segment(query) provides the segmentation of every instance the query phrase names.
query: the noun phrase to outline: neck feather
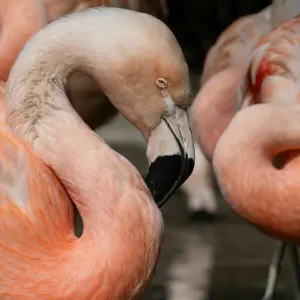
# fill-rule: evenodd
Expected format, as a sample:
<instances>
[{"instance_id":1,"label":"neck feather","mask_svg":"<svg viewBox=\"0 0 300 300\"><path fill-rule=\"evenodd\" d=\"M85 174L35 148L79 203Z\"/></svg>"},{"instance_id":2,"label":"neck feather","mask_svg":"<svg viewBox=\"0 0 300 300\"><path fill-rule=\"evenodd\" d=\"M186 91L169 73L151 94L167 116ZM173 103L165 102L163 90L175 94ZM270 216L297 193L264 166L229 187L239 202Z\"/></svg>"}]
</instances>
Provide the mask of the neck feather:
<instances>
[{"instance_id":1,"label":"neck feather","mask_svg":"<svg viewBox=\"0 0 300 300\"><path fill-rule=\"evenodd\" d=\"M154 267L158 253L161 233L161 216L147 189L140 174L127 160L113 151L93 132L84 123L71 106L66 96L65 89L67 78L74 71L83 71L95 78L101 89L109 96L110 87L116 90L111 84L112 78L118 77L119 70L115 67L121 65L124 58L124 39L129 32L138 31L135 23L130 21L126 30L121 26L117 35L112 42L111 28L118 25L118 19L112 9L93 9L76 15L76 17L66 17L49 25L33 37L27 44L12 69L6 86L7 122L16 135L26 140L47 165L51 166L75 203L83 219L84 232L74 254L88 255L93 266L86 266L94 269L88 271L99 286L99 278L104 262L106 270L121 281L122 274L126 276L125 270L131 272L126 283L129 288L136 289L139 281L145 282ZM120 286L109 299L125 296ZM121 12L119 18L130 19L132 12ZM89 254L82 253L89 250ZM124 298L131 298L130 294ZM127 38L126 45L130 44ZM137 274L142 274L139 279ZM134 33L132 38L136 39Z\"/></svg>"},{"instance_id":2,"label":"neck feather","mask_svg":"<svg viewBox=\"0 0 300 300\"><path fill-rule=\"evenodd\" d=\"M26 140L46 164L50 165L65 186L78 208L83 218L85 229L88 222L97 220L100 212L95 208L95 204L103 211L112 207L112 190L118 188L122 191L129 187L133 177L139 186L130 186L134 188L141 187L142 178L134 167L125 159L112 150L93 132L89 129L72 107L65 93L65 88L69 75L74 71L84 71L96 80L102 90L109 95L110 89L116 90L112 79L117 77L118 71L117 66L121 64L124 59L124 49L120 49L124 43L124 37L122 33L118 33L112 42L111 34L116 31L112 23L116 20L115 16L128 19L134 12L117 9L92 9L60 20L49 25L38 33L29 41L12 69L6 86L7 122L16 134ZM142 198L150 198L146 187L143 183ZM137 26L128 20L128 27L124 32L130 31ZM122 193L114 192L115 196L121 197ZM101 31L101 38L97 35Z\"/></svg>"}]
</instances>

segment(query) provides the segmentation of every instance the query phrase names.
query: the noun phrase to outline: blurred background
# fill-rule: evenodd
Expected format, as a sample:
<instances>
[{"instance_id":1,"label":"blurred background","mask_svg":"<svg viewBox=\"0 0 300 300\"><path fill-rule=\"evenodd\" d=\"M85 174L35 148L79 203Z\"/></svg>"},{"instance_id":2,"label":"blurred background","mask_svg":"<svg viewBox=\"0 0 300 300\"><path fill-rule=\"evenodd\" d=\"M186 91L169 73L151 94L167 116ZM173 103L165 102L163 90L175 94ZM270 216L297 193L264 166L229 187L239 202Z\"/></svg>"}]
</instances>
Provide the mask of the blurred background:
<instances>
[{"instance_id":1,"label":"blurred background","mask_svg":"<svg viewBox=\"0 0 300 300\"><path fill-rule=\"evenodd\" d=\"M165 238L158 266L152 284L142 299L147 300L239 300L262 299L265 287L271 255L274 249L275 241L264 235L244 221L227 206L214 183L217 202L217 210L213 212L213 218L197 218L197 214L188 206L186 196L183 190L179 190L168 202L163 209L165 224ZM194 93L198 92L203 65L207 52L214 43L223 30L239 17L257 12L269 5L271 1L259 0L212 0L208 1L186 0L167 0L168 16L165 21L176 36L183 50L190 69L193 88ZM138 167L142 174L146 174L147 164L145 156L145 144L139 133L122 117L118 115L97 131L113 148L125 156ZM285 258L277 289L277 299L292 299L292 281L290 277L290 262ZM201 185L199 177L199 190Z\"/></svg>"}]
</instances>

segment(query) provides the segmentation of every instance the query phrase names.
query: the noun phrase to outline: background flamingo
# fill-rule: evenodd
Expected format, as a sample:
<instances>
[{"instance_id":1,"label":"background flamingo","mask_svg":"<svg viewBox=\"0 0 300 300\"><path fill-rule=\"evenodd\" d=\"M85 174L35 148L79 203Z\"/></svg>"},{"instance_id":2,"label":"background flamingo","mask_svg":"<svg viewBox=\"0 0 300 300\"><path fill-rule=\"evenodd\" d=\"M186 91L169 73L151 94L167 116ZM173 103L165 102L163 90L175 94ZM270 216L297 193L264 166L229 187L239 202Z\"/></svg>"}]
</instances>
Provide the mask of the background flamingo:
<instances>
[{"instance_id":1,"label":"background flamingo","mask_svg":"<svg viewBox=\"0 0 300 300\"><path fill-rule=\"evenodd\" d=\"M220 139L221 145L226 145L221 141L226 140L227 148L218 144L218 153L212 154L219 137L230 122L234 114L228 115L227 122L215 136L215 140L211 143L210 152L214 158L214 163L220 185L229 202L233 194L235 198L233 207L252 222L268 232L278 232L284 228L290 238L293 234L292 227L297 225L297 220L291 219L287 222L289 207L295 212L293 204L285 201L285 209L280 212L277 206L276 195L285 199L286 196L281 187L280 192L273 189L271 198L274 202L273 207L277 214L271 212L267 202L263 201L267 194L267 186L259 187L261 183L276 181L279 177L268 178L264 164L257 164L253 161L255 154L250 154L252 148L261 149L258 141L265 138L265 144L272 140L272 145L276 147L275 153L270 147L266 153L276 159L275 164L280 169L294 157L295 153L288 152L283 155L277 155L282 149L276 145L276 140L283 147L288 147L283 150L289 149L286 133L279 134L274 128L274 124L270 129L268 121L264 120L264 127L259 120L260 113L257 120L253 111L251 117L245 118L245 114L241 115L244 121L236 122L225 131L225 136ZM218 84L226 85L219 89L222 93L215 93L211 98L215 97L216 101L228 101L232 99L236 101L236 107L244 108L252 104L267 102L278 105L289 105L296 101L298 90L297 85L292 78L297 78L296 72L289 71L293 64L297 66L297 50L296 43L298 36L297 25L299 21L295 20L284 24L262 38L251 55L253 56L247 75L242 85L239 79L242 68L227 70L212 79L203 91L199 93L199 98L207 99L212 93L212 87ZM204 145L210 139L203 137L204 130L203 120L196 121L199 137ZM243 168L235 162L236 169L228 160L232 153L238 154L235 150L243 151L239 155ZM269 291L267 289L266 299L273 297L276 276L268 283L272 286ZM199 101L196 105L197 113L209 110L207 103L201 104ZM283 244L275 254L276 269L282 257ZM270 112L268 116L277 122L282 119L275 110L273 116ZM249 194L250 191L264 191L260 199ZM254 178L261 178L260 182L245 180L246 173ZM232 90L236 91L241 88L241 99L236 96L232 98ZM243 129L243 134L247 132L242 141L233 131L238 132ZM285 241L294 242L296 241L283 235L276 235ZM288 19L287 11L289 7L283 6L284 18ZM292 249L293 259L297 263L296 249ZM231 139L231 149L234 142L235 147L229 151L228 135ZM260 133L252 134L261 125ZM292 194L295 190L291 187L286 189ZM221 111L211 112L216 117ZM231 177L223 178L234 173L235 179ZM260 219L264 225L260 224L256 218ZM242 126L251 120L251 124ZM278 11L272 16L279 16ZM273 226L268 223L272 219ZM245 166L251 164L251 169ZM293 9L291 16L296 13ZM276 20L273 19L272 23L276 24ZM292 131L292 124L288 129ZM224 164L227 169L225 175ZM235 107L230 104L225 105L227 106ZM264 177L259 177L258 172ZM291 5L294 10L296 6ZM277 139L273 136L277 134ZM228 129L231 135L228 134Z\"/></svg>"},{"instance_id":2,"label":"background flamingo","mask_svg":"<svg viewBox=\"0 0 300 300\"><path fill-rule=\"evenodd\" d=\"M242 17L233 23L223 32L209 51L206 58L201 79L202 86L214 75L224 70L229 69L215 78L202 92L203 97L202 106L202 115L195 121L197 125L196 131L200 130L197 134L201 136L200 145L195 147L196 155L202 160L201 166L196 164L193 174L185 184L186 187L189 183L189 190L198 193L197 197L189 197L189 199L209 199L203 203L210 203L210 207L216 207L216 197L200 197L201 191L208 191L209 195L214 195L211 176L210 165L205 161L205 157L211 160L214 147L220 135L229 123L236 111L235 101L240 101L244 95L240 94L239 85L239 79L243 77L243 68L247 63L251 52L261 36L270 31L272 27L277 25L284 20L294 17L299 11L299 3L296 1L285 2L274 0L272 4L258 13ZM196 179L192 184L193 176L198 177L200 173L206 174L208 184L201 188L200 190L196 184ZM225 84L227 77L232 77L233 80ZM216 94L214 88L217 86L222 86ZM213 104L218 109L210 109ZM224 92L222 98L218 96L223 94L223 88Z\"/></svg>"},{"instance_id":3,"label":"background flamingo","mask_svg":"<svg viewBox=\"0 0 300 300\"><path fill-rule=\"evenodd\" d=\"M250 56L251 52L261 37L267 33L275 26L281 22L293 18L300 10L300 3L296 0L283 1L279 0L274 0L271 6L268 7L259 13L241 18L232 24L228 29L223 32L209 52L206 59L201 80L203 87L198 96L198 100L199 106L197 110L202 113L202 118L195 117L195 125L196 135L199 136L199 142L206 157L211 158L216 143L223 131L229 123L245 96L245 91L242 91L242 84ZM213 102L217 109L210 109ZM204 85L210 78L211 80L205 85ZM218 88L216 92L212 90ZM213 76L218 73L218 76Z\"/></svg>"}]
</instances>

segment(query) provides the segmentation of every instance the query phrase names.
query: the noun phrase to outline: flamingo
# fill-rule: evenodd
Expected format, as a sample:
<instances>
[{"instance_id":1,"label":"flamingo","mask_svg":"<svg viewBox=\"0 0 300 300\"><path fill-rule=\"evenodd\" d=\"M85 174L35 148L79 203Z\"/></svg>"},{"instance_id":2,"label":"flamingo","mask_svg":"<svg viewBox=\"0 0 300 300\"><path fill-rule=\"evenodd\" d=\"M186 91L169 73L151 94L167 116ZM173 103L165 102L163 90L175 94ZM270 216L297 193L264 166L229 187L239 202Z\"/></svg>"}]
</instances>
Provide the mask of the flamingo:
<instances>
[{"instance_id":1,"label":"flamingo","mask_svg":"<svg viewBox=\"0 0 300 300\"><path fill-rule=\"evenodd\" d=\"M6 123L1 125L2 142L1 153L2 167L0 176L1 180L0 264L1 276L0 299L44 299L135 299L143 290L151 277L158 257L163 229L162 217L156 203L161 206L192 172L194 159L193 142L186 109L190 106L189 96L190 90L188 68L179 45L170 30L159 20L146 14L117 8L97 8L69 15L44 27L27 42L11 70L5 89ZM150 164L146 185L137 170L123 157L115 152L84 123L72 107L66 96L64 88L68 74L83 69L94 78L116 108L134 124L148 142L147 155ZM73 231L72 202L76 205L83 219L84 230L81 238L76 238Z\"/></svg>"},{"instance_id":2,"label":"flamingo","mask_svg":"<svg viewBox=\"0 0 300 300\"><path fill-rule=\"evenodd\" d=\"M0 47L0 81L6 81L8 76L9 71L13 63L27 40L37 31L47 24L47 12L43 0L24 0L20 1L16 0L11 0L9 1L1 1L0 6L0 20L1 24Z\"/></svg>"},{"instance_id":3,"label":"flamingo","mask_svg":"<svg viewBox=\"0 0 300 300\"><path fill-rule=\"evenodd\" d=\"M283 253L286 247L284 243L300 243L296 233L299 220L295 217L297 213L296 194L294 187L297 183L293 176L297 162L297 146L291 142L298 126L292 121L294 113L290 114L286 111L297 111L298 88L297 83L298 78L299 54L298 42L300 30L299 25L299 17L289 21L295 13L295 4L300 11L300 3L289 3L293 9L288 16L288 6L282 6L283 14L279 14L280 6L275 3L276 13L272 14L272 23L277 25L274 30L262 37L251 54L250 62L248 68L240 67L230 68L221 72L212 78L198 95L194 109L194 118L197 134L201 144L206 145L209 153L213 159L213 164L219 185L226 199L232 207L250 222L265 232L283 241L275 253L270 271L264 299L272 299ZM227 114L212 140L205 134L205 129L213 124L204 124L202 120L196 118L197 114L206 112L211 114L216 120L223 111L218 109L213 112L208 106L208 99L217 102L217 107L227 108ZM298 283L298 293L300 292L299 279L299 265L296 247L289 245L292 260L295 264L295 273ZM234 118L233 108L240 110ZM281 17L282 24L275 19ZM279 125L284 127L280 132ZM273 164L269 164L269 160L273 160ZM212 87L216 88L213 95ZM285 116L285 123L281 122ZM276 120L276 124L270 120ZM237 155L237 151L243 154ZM243 75L246 70L246 76Z\"/></svg>"},{"instance_id":4,"label":"flamingo","mask_svg":"<svg viewBox=\"0 0 300 300\"><path fill-rule=\"evenodd\" d=\"M67 94L73 107L77 110L87 125L94 130L102 126L116 116L117 110L99 89L98 85L91 77L84 73L80 72L75 72L68 78L67 89ZM195 151L196 161L194 171L188 180L180 187L187 197L187 205L190 212L190 216L192 220L209 221L213 221L216 208L215 193L213 189L213 182L212 171L210 166L199 148L199 145L195 145ZM77 4L71 1L73 4L67 5L68 0L64 4L60 2L56 2L52 0L45 0L49 10L52 11L50 20L53 20L64 14L70 13L72 11L82 11L90 7L101 5L125 7L138 11L139 10L150 12L155 16L159 16L163 20L167 17L167 12L164 1L130 1L120 0L116 1L90 0L81 0Z\"/></svg>"},{"instance_id":5,"label":"flamingo","mask_svg":"<svg viewBox=\"0 0 300 300\"><path fill-rule=\"evenodd\" d=\"M95 129L102 126L112 119L117 113L116 109L100 91L96 83L87 74L76 72L70 76L67 88L67 93L72 104L77 111L79 111L84 121L93 129ZM216 210L216 206L215 193L213 189L213 184L212 171L207 161L203 155L199 145L195 145L195 149L196 161L193 173L189 178L181 187L187 198L187 204L188 208L191 213L191 219L207 221L214 221L214 214ZM144 11L153 15L165 21L168 14L167 6L164 0L154 0L156 1L140 0L129 1L123 0L112 1L94 0L81 0L77 6L73 5L69 5L69 11L81 11L94 6L101 5L125 7L138 11ZM57 18L59 16L66 13L61 6L57 6L56 14L51 19ZM49 6L56 4L53 0L46 0ZM81 101L84 97L85 101ZM61 7L61 12L58 11Z\"/></svg>"},{"instance_id":6,"label":"flamingo","mask_svg":"<svg viewBox=\"0 0 300 300\"><path fill-rule=\"evenodd\" d=\"M233 99L238 99L242 96L238 94L241 91L237 88L231 89L232 83L235 88L245 73L243 66L246 67L250 53L260 38L278 24L295 16L299 13L299 5L298 1L290 1L274 0L272 4L261 11L257 13L241 17L224 30L207 54L200 82L200 86L204 86L214 75L221 73L201 91L202 98L207 100L202 101L203 111L200 118L194 122L197 123L195 131L200 130L197 135L201 136L200 144L195 146L196 157L199 157L199 162L195 166L194 171L190 177L182 187L188 195L188 203L193 211L197 208L204 207L204 211L212 213L216 210L216 199L212 185L212 174L210 164L215 145L220 135L227 126L237 110ZM218 109L210 110L212 103L215 103ZM227 82L227 76L233 79L228 85L224 84ZM223 88L225 96L217 98ZM216 88L217 85L219 90L216 94L212 88ZM222 84L216 84L217 81Z\"/></svg>"}]
</instances>

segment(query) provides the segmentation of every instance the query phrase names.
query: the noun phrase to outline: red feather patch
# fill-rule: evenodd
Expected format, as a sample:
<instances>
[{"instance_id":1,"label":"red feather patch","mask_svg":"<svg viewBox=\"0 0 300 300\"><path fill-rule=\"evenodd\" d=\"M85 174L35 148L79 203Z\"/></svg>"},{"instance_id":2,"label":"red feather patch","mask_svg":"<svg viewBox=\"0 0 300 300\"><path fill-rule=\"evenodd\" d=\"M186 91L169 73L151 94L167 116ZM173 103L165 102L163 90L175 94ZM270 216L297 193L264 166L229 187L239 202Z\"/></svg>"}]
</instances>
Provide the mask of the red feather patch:
<instances>
[{"instance_id":1,"label":"red feather patch","mask_svg":"<svg viewBox=\"0 0 300 300\"><path fill-rule=\"evenodd\" d=\"M258 67L254 81L251 85L251 92L253 96L253 101L254 103L258 103L259 96L261 89L262 84L265 78L266 77L275 73L275 70L271 63L265 59L263 59Z\"/></svg>"}]
</instances>

